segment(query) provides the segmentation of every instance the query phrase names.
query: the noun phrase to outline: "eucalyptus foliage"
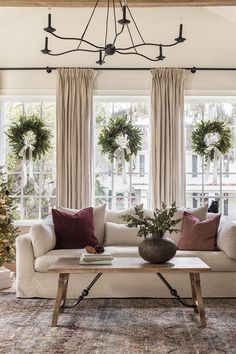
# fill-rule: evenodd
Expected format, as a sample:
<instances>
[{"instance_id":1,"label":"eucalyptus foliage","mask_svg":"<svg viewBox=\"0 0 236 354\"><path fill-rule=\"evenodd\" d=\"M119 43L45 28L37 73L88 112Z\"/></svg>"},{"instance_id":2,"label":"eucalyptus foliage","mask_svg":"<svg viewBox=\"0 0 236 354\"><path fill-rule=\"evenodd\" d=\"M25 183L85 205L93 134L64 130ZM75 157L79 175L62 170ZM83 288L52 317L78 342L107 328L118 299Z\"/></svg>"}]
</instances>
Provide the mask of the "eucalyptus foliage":
<instances>
[{"instance_id":1,"label":"eucalyptus foliage","mask_svg":"<svg viewBox=\"0 0 236 354\"><path fill-rule=\"evenodd\" d=\"M136 206L135 209L136 216L132 215L126 215L122 216L122 220L128 221L126 226L131 228L134 227L139 229L137 235L146 238L150 234L158 234L162 236L168 231L169 233L176 232L180 231L174 227L182 220L180 219L173 219L174 216L177 210L176 203L173 203L170 208L164 203L162 203L162 209L155 208L153 213L153 217L148 216L144 217L144 211L140 206Z\"/></svg>"},{"instance_id":2,"label":"eucalyptus foliage","mask_svg":"<svg viewBox=\"0 0 236 354\"><path fill-rule=\"evenodd\" d=\"M50 129L46 128L44 121L40 117L36 115L24 116L26 115L21 115L18 122L13 122L5 134L9 137L8 138L9 145L14 155L16 155L19 159L19 154L24 146L25 145L24 138L25 134L32 131L35 135L36 141L34 145L34 149L32 152L33 160L40 158L47 153L51 146L51 140L52 134Z\"/></svg>"},{"instance_id":3,"label":"eucalyptus foliage","mask_svg":"<svg viewBox=\"0 0 236 354\"><path fill-rule=\"evenodd\" d=\"M215 120L202 120L196 123L195 128L192 133L192 146L193 152L207 159L209 158L212 162L214 158L214 149L208 150L207 149L209 146L206 144L205 139L206 135L212 133L218 133L220 137L219 141L213 144L212 145L213 149L215 147L224 155L228 153L232 145L232 133L230 128L226 120Z\"/></svg>"},{"instance_id":4,"label":"eucalyptus foliage","mask_svg":"<svg viewBox=\"0 0 236 354\"><path fill-rule=\"evenodd\" d=\"M128 121L126 116L121 116L114 118L110 118L107 125L102 130L98 138L98 145L100 145L102 153L107 154L109 159L113 162L114 157L114 153L119 146L116 141L117 138L120 134L127 135L128 142L128 146L131 152L132 153L128 154L125 149L125 159L128 163L132 156L137 156L138 151L142 149L142 138L140 129L132 125L131 121Z\"/></svg>"}]
</instances>

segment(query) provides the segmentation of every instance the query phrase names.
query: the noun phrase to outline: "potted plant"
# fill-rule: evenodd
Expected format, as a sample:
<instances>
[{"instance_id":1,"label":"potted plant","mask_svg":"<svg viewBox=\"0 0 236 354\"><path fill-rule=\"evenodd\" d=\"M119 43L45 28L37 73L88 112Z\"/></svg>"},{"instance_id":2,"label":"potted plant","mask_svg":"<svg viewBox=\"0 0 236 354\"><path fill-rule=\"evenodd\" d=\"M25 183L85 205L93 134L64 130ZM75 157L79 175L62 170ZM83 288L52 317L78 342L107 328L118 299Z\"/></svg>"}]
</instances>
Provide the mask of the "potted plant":
<instances>
[{"instance_id":1,"label":"potted plant","mask_svg":"<svg viewBox=\"0 0 236 354\"><path fill-rule=\"evenodd\" d=\"M127 227L133 227L138 228L137 236L144 237L144 239L139 246L139 253L142 258L147 261L151 263L164 263L174 257L176 253L176 247L175 243L171 240L164 236L167 231L170 233L180 231L174 227L182 220L180 219L174 219L174 215L177 210L176 203L174 203L169 207L164 203L162 203L162 208L158 209L156 208L153 212L153 217L149 216L144 217L144 211L139 206L135 207L135 211L136 215L126 215L122 216L123 220L127 221Z\"/></svg>"}]
</instances>

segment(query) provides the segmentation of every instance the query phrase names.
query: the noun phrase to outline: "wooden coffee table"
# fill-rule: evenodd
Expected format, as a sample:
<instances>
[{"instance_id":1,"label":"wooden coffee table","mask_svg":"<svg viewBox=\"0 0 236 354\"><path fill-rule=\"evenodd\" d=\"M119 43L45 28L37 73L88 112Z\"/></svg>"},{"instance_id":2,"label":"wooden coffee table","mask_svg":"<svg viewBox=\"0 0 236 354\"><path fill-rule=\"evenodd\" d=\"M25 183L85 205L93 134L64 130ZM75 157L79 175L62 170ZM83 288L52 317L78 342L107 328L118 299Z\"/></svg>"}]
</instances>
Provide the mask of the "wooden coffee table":
<instances>
[{"instance_id":1,"label":"wooden coffee table","mask_svg":"<svg viewBox=\"0 0 236 354\"><path fill-rule=\"evenodd\" d=\"M53 265L48 270L49 272L58 273L59 277L57 295L55 303L52 321L52 327L57 326L58 317L60 312L63 312L65 308L73 308L82 301L84 297L88 295L89 291L101 276L104 273L156 273L168 288L172 296L184 306L191 308L197 313L199 314L202 326L205 327L206 325L204 306L201 289L200 278L200 273L207 272L211 270L209 266L203 262L199 257L176 257L164 264L153 264L147 263L140 258L122 258L113 259L112 265L79 265L79 258L61 258ZM77 301L71 306L66 305L66 298L68 282L70 274L81 274L83 273L92 273L96 274L94 280L90 283L88 287L83 290ZM193 304L186 303L171 286L163 276L162 273L189 273Z\"/></svg>"}]
</instances>

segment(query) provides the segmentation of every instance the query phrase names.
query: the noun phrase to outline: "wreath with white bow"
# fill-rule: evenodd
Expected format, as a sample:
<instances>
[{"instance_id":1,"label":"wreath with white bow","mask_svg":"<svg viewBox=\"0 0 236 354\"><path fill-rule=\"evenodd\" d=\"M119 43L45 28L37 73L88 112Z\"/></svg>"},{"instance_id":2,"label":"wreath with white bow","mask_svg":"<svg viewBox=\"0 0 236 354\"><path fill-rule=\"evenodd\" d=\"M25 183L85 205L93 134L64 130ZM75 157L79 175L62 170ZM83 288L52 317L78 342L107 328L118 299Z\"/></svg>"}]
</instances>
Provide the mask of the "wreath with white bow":
<instances>
[{"instance_id":1,"label":"wreath with white bow","mask_svg":"<svg viewBox=\"0 0 236 354\"><path fill-rule=\"evenodd\" d=\"M12 152L16 157L22 161L22 182L24 187L27 183L27 164L29 167L29 178L33 178L33 160L39 159L47 153L51 146L51 139L52 135L50 130L46 127L44 122L41 118L36 115L24 116L23 115L19 117L18 122L13 122L10 126L6 133L8 137L8 142Z\"/></svg>"},{"instance_id":2,"label":"wreath with white bow","mask_svg":"<svg viewBox=\"0 0 236 354\"><path fill-rule=\"evenodd\" d=\"M126 116L120 116L122 117L110 118L107 125L101 131L98 138L98 143L101 147L102 153L107 153L109 158L112 162L117 155L122 148L124 151L124 156L126 161L129 162L132 156L136 156L138 152L142 147L142 138L140 129L132 125L132 123L128 120Z\"/></svg>"},{"instance_id":3,"label":"wreath with white bow","mask_svg":"<svg viewBox=\"0 0 236 354\"><path fill-rule=\"evenodd\" d=\"M206 160L211 159L209 160L214 161L215 155L222 156L228 153L232 145L231 141L232 139L232 135L230 127L228 125L226 120L219 120L202 120L197 122L195 128L192 133L192 148L195 153L201 156L205 157Z\"/></svg>"},{"instance_id":4,"label":"wreath with white bow","mask_svg":"<svg viewBox=\"0 0 236 354\"><path fill-rule=\"evenodd\" d=\"M195 128L192 133L192 146L193 152L205 158L206 167L205 165L206 179L208 179L210 168L211 161L213 164L213 182L217 183L218 160L228 153L232 145L232 133L230 128L228 125L226 120L203 120L197 123Z\"/></svg>"},{"instance_id":5,"label":"wreath with white bow","mask_svg":"<svg viewBox=\"0 0 236 354\"><path fill-rule=\"evenodd\" d=\"M99 135L98 140L98 145L100 145L102 153L107 154L109 159L112 163L116 157L117 172L121 171L123 177L124 183L126 183L125 170L125 161L128 162L132 159L131 158L137 155L138 151L142 149L142 137L141 130L133 125L127 118L126 116L121 116L109 119L107 126L103 127Z\"/></svg>"}]
</instances>

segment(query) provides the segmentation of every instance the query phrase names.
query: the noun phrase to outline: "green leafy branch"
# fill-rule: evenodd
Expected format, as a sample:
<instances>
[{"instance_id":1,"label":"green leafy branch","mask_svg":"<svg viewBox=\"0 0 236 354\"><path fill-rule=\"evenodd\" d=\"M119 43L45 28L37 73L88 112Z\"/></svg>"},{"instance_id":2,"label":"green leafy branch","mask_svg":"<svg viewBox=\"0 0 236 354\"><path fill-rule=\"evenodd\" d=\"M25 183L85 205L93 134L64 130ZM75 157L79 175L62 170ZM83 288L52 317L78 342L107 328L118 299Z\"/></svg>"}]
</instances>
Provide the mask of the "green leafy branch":
<instances>
[{"instance_id":1,"label":"green leafy branch","mask_svg":"<svg viewBox=\"0 0 236 354\"><path fill-rule=\"evenodd\" d=\"M135 212L136 216L128 214L129 215L122 215L122 219L127 222L127 227L134 227L139 229L137 235L141 237L147 237L148 234L158 234L162 236L168 231L169 233L176 232L180 231L174 227L182 220L180 219L172 219L177 211L176 203L172 203L171 207L167 207L166 203L162 203L162 209L155 208L153 213L153 217L148 216L144 217L144 212L142 208L138 206L135 207Z\"/></svg>"}]
</instances>

